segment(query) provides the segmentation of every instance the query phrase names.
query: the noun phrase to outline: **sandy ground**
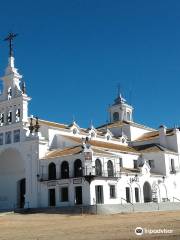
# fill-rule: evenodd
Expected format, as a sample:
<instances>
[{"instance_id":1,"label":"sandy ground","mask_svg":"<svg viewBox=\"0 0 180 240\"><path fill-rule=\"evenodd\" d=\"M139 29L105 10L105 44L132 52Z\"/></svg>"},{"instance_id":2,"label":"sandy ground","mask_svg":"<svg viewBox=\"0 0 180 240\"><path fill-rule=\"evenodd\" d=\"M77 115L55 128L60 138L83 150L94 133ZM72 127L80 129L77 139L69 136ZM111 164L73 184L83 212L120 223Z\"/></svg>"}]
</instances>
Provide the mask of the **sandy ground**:
<instances>
[{"instance_id":1,"label":"sandy ground","mask_svg":"<svg viewBox=\"0 0 180 240\"><path fill-rule=\"evenodd\" d=\"M97 240L116 240L121 239L125 240L140 239L156 239L154 240L162 239L173 240L175 239L180 240L180 211L175 212L162 212L140 213L121 214L113 215L72 215L50 214L23 214L25 215L10 213L0 213L0 240ZM140 227L148 229L168 229L173 230L173 234L144 234L141 236L136 236L134 232L136 227Z\"/></svg>"}]
</instances>

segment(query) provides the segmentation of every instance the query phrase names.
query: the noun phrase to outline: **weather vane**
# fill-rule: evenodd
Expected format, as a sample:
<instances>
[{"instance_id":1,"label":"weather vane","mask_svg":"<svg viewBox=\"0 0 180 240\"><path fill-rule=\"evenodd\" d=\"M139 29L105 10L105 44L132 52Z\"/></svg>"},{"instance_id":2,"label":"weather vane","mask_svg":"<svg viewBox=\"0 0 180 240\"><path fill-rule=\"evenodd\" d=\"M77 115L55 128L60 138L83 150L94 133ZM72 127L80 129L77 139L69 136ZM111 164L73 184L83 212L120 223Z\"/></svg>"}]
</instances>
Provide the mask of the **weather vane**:
<instances>
[{"instance_id":1,"label":"weather vane","mask_svg":"<svg viewBox=\"0 0 180 240\"><path fill-rule=\"evenodd\" d=\"M8 36L3 40L5 41L9 41L9 56L12 57L13 55L13 39L19 34L9 33Z\"/></svg>"},{"instance_id":2,"label":"weather vane","mask_svg":"<svg viewBox=\"0 0 180 240\"><path fill-rule=\"evenodd\" d=\"M118 98L120 95L121 91L121 87L120 82L117 86Z\"/></svg>"}]
</instances>

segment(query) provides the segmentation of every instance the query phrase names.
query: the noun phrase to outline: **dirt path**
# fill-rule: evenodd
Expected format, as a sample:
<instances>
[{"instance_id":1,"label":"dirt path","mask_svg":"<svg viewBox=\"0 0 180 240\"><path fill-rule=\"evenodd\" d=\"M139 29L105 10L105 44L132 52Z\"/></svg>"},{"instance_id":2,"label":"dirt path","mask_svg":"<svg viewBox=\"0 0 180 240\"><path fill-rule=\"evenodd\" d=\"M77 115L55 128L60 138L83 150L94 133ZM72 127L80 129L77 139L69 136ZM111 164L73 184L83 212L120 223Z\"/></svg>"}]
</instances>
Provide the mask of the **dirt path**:
<instances>
[{"instance_id":1,"label":"dirt path","mask_svg":"<svg viewBox=\"0 0 180 240\"><path fill-rule=\"evenodd\" d=\"M112 215L88 215L78 216L54 214L31 214L27 215L13 214L0 214L0 240L97 240L117 240L121 239L125 240L140 239L157 239L180 240L180 211L176 212L163 212L141 213L122 214ZM148 229L164 229L173 230L173 234L145 234L141 236L136 236L134 232L136 227L140 227Z\"/></svg>"}]
</instances>

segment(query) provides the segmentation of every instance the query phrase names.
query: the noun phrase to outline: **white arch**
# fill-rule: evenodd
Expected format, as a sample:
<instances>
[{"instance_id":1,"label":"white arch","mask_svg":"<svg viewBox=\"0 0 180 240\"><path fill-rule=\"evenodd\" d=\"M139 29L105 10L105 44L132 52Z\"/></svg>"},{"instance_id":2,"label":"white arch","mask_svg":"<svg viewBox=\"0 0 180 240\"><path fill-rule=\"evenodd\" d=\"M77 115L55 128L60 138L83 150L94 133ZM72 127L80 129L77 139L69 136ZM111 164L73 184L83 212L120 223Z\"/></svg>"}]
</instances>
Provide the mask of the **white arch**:
<instances>
[{"instance_id":1,"label":"white arch","mask_svg":"<svg viewBox=\"0 0 180 240\"><path fill-rule=\"evenodd\" d=\"M161 195L159 185L155 183L155 184L152 185L152 197L153 199L151 200L156 201L156 197L157 199L157 201L160 202L161 200Z\"/></svg>"},{"instance_id":2,"label":"white arch","mask_svg":"<svg viewBox=\"0 0 180 240\"><path fill-rule=\"evenodd\" d=\"M133 193L131 184L127 183L126 183L124 187L124 193L125 193L121 200L122 203L124 203L124 200L123 199L127 200L126 199L126 188L128 187L130 190L130 202L133 202L134 198L133 197Z\"/></svg>"},{"instance_id":3,"label":"white arch","mask_svg":"<svg viewBox=\"0 0 180 240\"><path fill-rule=\"evenodd\" d=\"M142 190L139 184L137 183L132 183L131 187L132 187L133 196L133 200L135 201L132 201L136 203L135 198L135 188L138 188L139 190L139 202L142 202Z\"/></svg>"},{"instance_id":4,"label":"white arch","mask_svg":"<svg viewBox=\"0 0 180 240\"><path fill-rule=\"evenodd\" d=\"M161 201L166 201L168 197L167 196L167 189L164 183L162 183L159 185L160 191L160 195Z\"/></svg>"},{"instance_id":5,"label":"white arch","mask_svg":"<svg viewBox=\"0 0 180 240\"><path fill-rule=\"evenodd\" d=\"M152 200L152 189L150 183L147 181L145 181L143 185L143 192L144 198L144 202L151 202Z\"/></svg>"}]
</instances>

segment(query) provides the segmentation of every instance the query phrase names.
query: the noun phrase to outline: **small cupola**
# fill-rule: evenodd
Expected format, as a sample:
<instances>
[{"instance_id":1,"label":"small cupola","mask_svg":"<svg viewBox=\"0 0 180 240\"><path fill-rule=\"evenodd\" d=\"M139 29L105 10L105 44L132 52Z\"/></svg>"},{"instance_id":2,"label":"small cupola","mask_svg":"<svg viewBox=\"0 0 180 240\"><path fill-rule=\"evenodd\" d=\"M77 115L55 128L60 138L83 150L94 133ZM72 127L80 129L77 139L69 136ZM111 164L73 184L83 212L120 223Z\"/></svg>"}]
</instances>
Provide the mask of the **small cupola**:
<instances>
[{"instance_id":1,"label":"small cupola","mask_svg":"<svg viewBox=\"0 0 180 240\"><path fill-rule=\"evenodd\" d=\"M115 99L113 104L111 105L109 109L110 117L110 122L125 121L133 121L132 115L133 111L133 107L131 105L127 104L126 100L123 98L121 94L118 94L117 98Z\"/></svg>"}]
</instances>

